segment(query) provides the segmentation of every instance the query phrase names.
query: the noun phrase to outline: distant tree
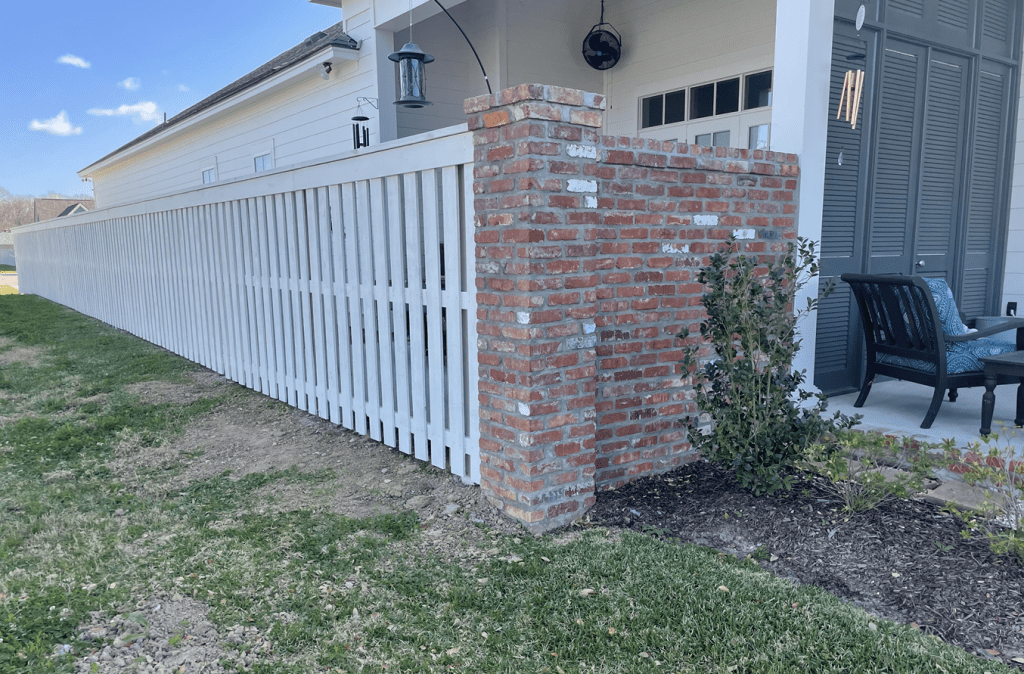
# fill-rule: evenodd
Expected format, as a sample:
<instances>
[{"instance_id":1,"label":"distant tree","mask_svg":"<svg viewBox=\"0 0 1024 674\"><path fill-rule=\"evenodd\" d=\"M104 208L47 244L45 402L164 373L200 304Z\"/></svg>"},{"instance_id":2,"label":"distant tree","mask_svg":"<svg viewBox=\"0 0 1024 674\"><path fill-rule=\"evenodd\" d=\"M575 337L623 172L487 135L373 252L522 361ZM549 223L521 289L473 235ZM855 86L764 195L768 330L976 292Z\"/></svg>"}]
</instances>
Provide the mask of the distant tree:
<instances>
[{"instance_id":1,"label":"distant tree","mask_svg":"<svg viewBox=\"0 0 1024 674\"><path fill-rule=\"evenodd\" d=\"M33 219L33 196L13 195L6 189L0 186L0 231L5 231L15 226L31 223Z\"/></svg>"},{"instance_id":2,"label":"distant tree","mask_svg":"<svg viewBox=\"0 0 1024 674\"><path fill-rule=\"evenodd\" d=\"M59 199L67 199L90 200L94 197L93 196L85 193L69 194L64 194L50 189L42 198Z\"/></svg>"}]
</instances>

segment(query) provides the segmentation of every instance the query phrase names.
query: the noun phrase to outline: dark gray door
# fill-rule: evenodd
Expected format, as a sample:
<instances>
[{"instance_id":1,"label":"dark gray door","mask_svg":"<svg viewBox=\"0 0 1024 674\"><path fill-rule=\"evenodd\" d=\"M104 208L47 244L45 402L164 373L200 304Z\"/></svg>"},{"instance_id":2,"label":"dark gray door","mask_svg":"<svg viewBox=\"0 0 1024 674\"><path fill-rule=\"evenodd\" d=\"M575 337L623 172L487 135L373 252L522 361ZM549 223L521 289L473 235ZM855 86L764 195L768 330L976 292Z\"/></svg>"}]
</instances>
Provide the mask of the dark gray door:
<instances>
[{"instance_id":1,"label":"dark gray door","mask_svg":"<svg viewBox=\"0 0 1024 674\"><path fill-rule=\"evenodd\" d=\"M862 353L859 323L848 288L837 277L846 272L936 276L946 278L966 315L998 312L1008 205L1008 180L1012 166L1011 134L1016 113L1016 78L1020 48L1020 7L1008 0L892 0L867 3L869 18L859 33L851 23L860 3L855 0L837 0L831 71L832 85L826 164L821 256L822 284L836 283L834 292L819 306L815 383L827 393L859 387ZM846 70L865 70L864 98L857 130L835 116Z\"/></svg>"}]
</instances>

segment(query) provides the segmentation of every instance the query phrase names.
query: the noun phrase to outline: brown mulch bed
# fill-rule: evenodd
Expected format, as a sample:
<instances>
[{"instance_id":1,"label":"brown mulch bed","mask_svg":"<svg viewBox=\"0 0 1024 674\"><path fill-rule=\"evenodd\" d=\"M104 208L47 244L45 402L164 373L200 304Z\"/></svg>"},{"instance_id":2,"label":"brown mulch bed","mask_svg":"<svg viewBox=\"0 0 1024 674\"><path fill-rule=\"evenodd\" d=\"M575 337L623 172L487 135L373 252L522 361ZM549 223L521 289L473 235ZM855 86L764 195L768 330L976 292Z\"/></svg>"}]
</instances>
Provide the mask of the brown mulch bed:
<instances>
[{"instance_id":1,"label":"brown mulch bed","mask_svg":"<svg viewBox=\"0 0 1024 674\"><path fill-rule=\"evenodd\" d=\"M701 460L664 475L642 479L619 489L599 494L595 507L587 514L591 523L625 528L713 548L742 557L771 555L760 566L800 584L814 584L878 616L913 625L976 654L1024 669L1014 658L1024 658L1024 568L1007 557L993 555L985 539L963 540L960 522L937 506L918 500L895 500L847 519L838 500L814 480L799 480L789 496L756 497L737 485L730 473Z\"/></svg>"}]
</instances>

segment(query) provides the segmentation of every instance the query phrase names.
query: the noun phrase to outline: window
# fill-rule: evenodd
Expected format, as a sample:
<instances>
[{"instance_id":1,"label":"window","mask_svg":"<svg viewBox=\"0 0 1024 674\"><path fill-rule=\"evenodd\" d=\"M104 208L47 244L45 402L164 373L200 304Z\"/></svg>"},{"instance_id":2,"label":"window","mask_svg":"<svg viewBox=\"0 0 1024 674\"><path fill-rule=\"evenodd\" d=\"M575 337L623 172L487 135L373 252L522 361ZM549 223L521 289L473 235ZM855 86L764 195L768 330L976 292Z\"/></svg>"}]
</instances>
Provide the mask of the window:
<instances>
[{"instance_id":1,"label":"window","mask_svg":"<svg viewBox=\"0 0 1024 674\"><path fill-rule=\"evenodd\" d=\"M685 121L686 99L686 89L665 94L665 124L668 124Z\"/></svg>"},{"instance_id":2,"label":"window","mask_svg":"<svg viewBox=\"0 0 1024 674\"><path fill-rule=\"evenodd\" d=\"M641 122L642 128L646 128L663 125L664 121L663 111L664 99L662 94L657 96L649 97L642 100L642 120Z\"/></svg>"},{"instance_id":3,"label":"window","mask_svg":"<svg viewBox=\"0 0 1024 674\"><path fill-rule=\"evenodd\" d=\"M704 146L726 147L730 147L731 133L729 130L716 132L699 134L695 136L694 144Z\"/></svg>"},{"instance_id":4,"label":"window","mask_svg":"<svg viewBox=\"0 0 1024 674\"><path fill-rule=\"evenodd\" d=\"M691 121L735 113L741 110L750 110L771 105L772 70L740 76L641 98L640 113L640 127L644 129L687 121Z\"/></svg>"},{"instance_id":5,"label":"window","mask_svg":"<svg viewBox=\"0 0 1024 674\"><path fill-rule=\"evenodd\" d=\"M746 76L745 81L745 89L744 110L748 110L757 108L770 106L772 102L772 70Z\"/></svg>"},{"instance_id":6,"label":"window","mask_svg":"<svg viewBox=\"0 0 1024 674\"><path fill-rule=\"evenodd\" d=\"M715 84L708 84L692 88L691 97L690 119L693 120L714 116Z\"/></svg>"},{"instance_id":7,"label":"window","mask_svg":"<svg viewBox=\"0 0 1024 674\"><path fill-rule=\"evenodd\" d=\"M739 111L739 102L740 78L734 78L716 83L715 104L715 115L728 114Z\"/></svg>"},{"instance_id":8,"label":"window","mask_svg":"<svg viewBox=\"0 0 1024 674\"><path fill-rule=\"evenodd\" d=\"M254 157L254 169L256 173L266 171L272 168L272 158L270 153L266 153Z\"/></svg>"},{"instance_id":9,"label":"window","mask_svg":"<svg viewBox=\"0 0 1024 674\"><path fill-rule=\"evenodd\" d=\"M208 184L216 182L217 178L216 173L216 167L211 167L202 170L202 180L203 184Z\"/></svg>"},{"instance_id":10,"label":"window","mask_svg":"<svg viewBox=\"0 0 1024 674\"><path fill-rule=\"evenodd\" d=\"M686 89L676 91L644 98L641 102L641 128L647 128L685 121L686 99Z\"/></svg>"},{"instance_id":11,"label":"window","mask_svg":"<svg viewBox=\"0 0 1024 674\"><path fill-rule=\"evenodd\" d=\"M749 131L748 148L752 150L769 150L769 124L760 124L762 125L750 126Z\"/></svg>"}]
</instances>

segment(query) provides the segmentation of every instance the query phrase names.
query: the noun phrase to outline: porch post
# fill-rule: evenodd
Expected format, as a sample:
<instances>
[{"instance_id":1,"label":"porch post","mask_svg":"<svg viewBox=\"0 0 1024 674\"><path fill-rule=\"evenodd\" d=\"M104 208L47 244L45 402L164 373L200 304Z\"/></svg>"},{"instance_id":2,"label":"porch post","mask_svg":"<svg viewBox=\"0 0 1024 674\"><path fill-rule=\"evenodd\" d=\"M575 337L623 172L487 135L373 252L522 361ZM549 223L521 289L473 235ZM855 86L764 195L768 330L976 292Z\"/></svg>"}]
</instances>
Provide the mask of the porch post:
<instances>
[{"instance_id":1,"label":"porch post","mask_svg":"<svg viewBox=\"0 0 1024 674\"><path fill-rule=\"evenodd\" d=\"M777 5L771 139L771 150L799 155L801 179L797 218L798 235L820 243L821 238L834 8L834 0L780 0ZM813 389L817 313L812 311L797 327L797 334L802 343L793 365L796 371L807 370L806 388ZM796 307L806 307L806 298L818 296L818 283L806 285L796 300Z\"/></svg>"},{"instance_id":2,"label":"porch post","mask_svg":"<svg viewBox=\"0 0 1024 674\"><path fill-rule=\"evenodd\" d=\"M595 500L596 285L599 278L589 266L601 245L587 240L585 230L601 223L597 209L597 179L585 172L594 168L604 105L602 96L552 86L524 85L465 101L475 148L474 173L477 279L481 487L491 503L535 532L550 530L578 518Z\"/></svg>"},{"instance_id":3,"label":"porch post","mask_svg":"<svg viewBox=\"0 0 1024 674\"><path fill-rule=\"evenodd\" d=\"M390 31L377 29L374 36L374 44L376 64L378 109L374 115L378 121L379 143L398 139L397 120L397 112L394 103L397 98L395 79L395 64L388 59L389 54L395 50L394 41L394 33Z\"/></svg>"}]
</instances>

